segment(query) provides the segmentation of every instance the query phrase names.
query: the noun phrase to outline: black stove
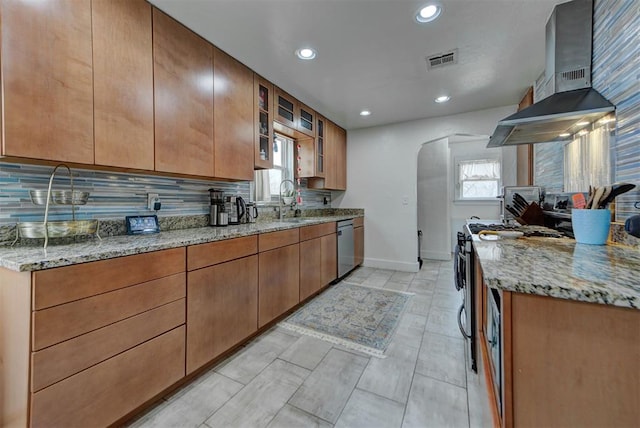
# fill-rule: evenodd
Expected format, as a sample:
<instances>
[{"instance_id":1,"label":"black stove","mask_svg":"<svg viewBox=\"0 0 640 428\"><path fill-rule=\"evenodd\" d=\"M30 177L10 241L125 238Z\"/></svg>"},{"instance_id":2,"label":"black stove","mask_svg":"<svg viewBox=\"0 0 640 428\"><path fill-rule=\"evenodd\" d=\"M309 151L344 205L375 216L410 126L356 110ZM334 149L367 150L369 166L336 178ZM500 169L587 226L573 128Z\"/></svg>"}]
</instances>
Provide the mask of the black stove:
<instances>
[{"instance_id":1,"label":"black stove","mask_svg":"<svg viewBox=\"0 0 640 428\"><path fill-rule=\"evenodd\" d=\"M531 237L535 236L542 237L547 237L560 238L564 236L562 233L556 230L543 226L530 225L518 226L498 224L469 223L468 228L472 234L478 234L481 230L500 231L522 231L525 237Z\"/></svg>"}]
</instances>

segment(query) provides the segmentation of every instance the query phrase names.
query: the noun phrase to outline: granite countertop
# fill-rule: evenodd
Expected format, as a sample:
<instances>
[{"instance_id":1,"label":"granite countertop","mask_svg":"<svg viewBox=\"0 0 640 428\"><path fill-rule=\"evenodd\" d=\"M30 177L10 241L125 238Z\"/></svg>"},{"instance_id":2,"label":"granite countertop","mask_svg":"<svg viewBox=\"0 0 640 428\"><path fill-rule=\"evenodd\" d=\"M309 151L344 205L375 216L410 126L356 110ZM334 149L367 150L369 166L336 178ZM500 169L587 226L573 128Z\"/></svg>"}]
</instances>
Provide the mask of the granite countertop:
<instances>
[{"instance_id":1,"label":"granite countertop","mask_svg":"<svg viewBox=\"0 0 640 428\"><path fill-rule=\"evenodd\" d=\"M103 238L100 242L97 238L77 243L62 245L52 245L45 249L39 246L0 247L0 266L15 271L33 271L125 256L234 238L307 226L317 224L354 218L364 216L351 214L320 217L305 217L280 221L260 222L251 224L233 225L225 227L204 227L166 231L156 234L131 236L126 235Z\"/></svg>"},{"instance_id":2,"label":"granite countertop","mask_svg":"<svg viewBox=\"0 0 640 428\"><path fill-rule=\"evenodd\" d=\"M603 304L636 309L640 309L640 249L616 244L600 246L576 243L574 239L564 238L531 237L510 240L480 241L475 234L473 244L481 265L485 282L490 287L515 292L547 296L571 300Z\"/></svg>"}]
</instances>

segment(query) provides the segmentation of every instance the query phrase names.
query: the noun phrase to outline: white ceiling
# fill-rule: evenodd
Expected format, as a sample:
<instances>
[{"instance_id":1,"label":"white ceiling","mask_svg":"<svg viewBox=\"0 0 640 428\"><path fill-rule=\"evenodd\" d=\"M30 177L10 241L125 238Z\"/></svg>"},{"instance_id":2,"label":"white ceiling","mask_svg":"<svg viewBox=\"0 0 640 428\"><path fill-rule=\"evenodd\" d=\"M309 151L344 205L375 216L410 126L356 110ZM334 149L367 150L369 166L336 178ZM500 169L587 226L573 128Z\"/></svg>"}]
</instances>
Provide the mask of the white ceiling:
<instances>
[{"instance_id":1,"label":"white ceiling","mask_svg":"<svg viewBox=\"0 0 640 428\"><path fill-rule=\"evenodd\" d=\"M428 117L440 116L518 103L525 91L544 69L544 27L554 5L564 0L440 0L444 10L437 21L427 24L418 24L413 20L416 10L429 1L401 0L149 0L153 4L320 113L347 129L352 129ZM458 48L459 64L427 72L425 57ZM303 61L294 56L295 49L309 45L318 51L315 61ZM451 95L451 101L438 105L432 100L442 94ZM372 115L365 118L358 114L363 109L371 109Z\"/></svg>"}]
</instances>

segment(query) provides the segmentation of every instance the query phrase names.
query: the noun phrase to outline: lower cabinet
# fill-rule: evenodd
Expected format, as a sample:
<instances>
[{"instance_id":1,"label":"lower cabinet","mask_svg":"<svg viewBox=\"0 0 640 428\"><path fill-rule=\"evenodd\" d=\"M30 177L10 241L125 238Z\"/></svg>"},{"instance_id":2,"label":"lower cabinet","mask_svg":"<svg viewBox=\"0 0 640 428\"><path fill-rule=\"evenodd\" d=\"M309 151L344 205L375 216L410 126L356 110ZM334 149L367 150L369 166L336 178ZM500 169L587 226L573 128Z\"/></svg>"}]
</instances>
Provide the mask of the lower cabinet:
<instances>
[{"instance_id":1,"label":"lower cabinet","mask_svg":"<svg viewBox=\"0 0 640 428\"><path fill-rule=\"evenodd\" d=\"M181 326L164 334L40 391L32 395L31 403L31 426L108 426L184 377L185 327Z\"/></svg>"},{"instance_id":2,"label":"lower cabinet","mask_svg":"<svg viewBox=\"0 0 640 428\"><path fill-rule=\"evenodd\" d=\"M167 250L34 272L32 276L30 386L30 426L109 426L153 398L185 376L185 305L186 301L185 248Z\"/></svg>"},{"instance_id":3,"label":"lower cabinet","mask_svg":"<svg viewBox=\"0 0 640 428\"><path fill-rule=\"evenodd\" d=\"M188 311L187 320L187 347L186 370L190 373L209 362L221 354L239 343L257 331L258 297L258 255L247 257L197 270L188 273L187 304Z\"/></svg>"},{"instance_id":4,"label":"lower cabinet","mask_svg":"<svg viewBox=\"0 0 640 428\"><path fill-rule=\"evenodd\" d=\"M306 299L337 278L337 248L336 223L332 222L300 228L300 301Z\"/></svg>"},{"instance_id":5,"label":"lower cabinet","mask_svg":"<svg viewBox=\"0 0 640 428\"><path fill-rule=\"evenodd\" d=\"M300 299L299 289L300 279L299 265L300 255L300 248L298 243L259 253L259 287L258 326L261 327L267 324L299 303Z\"/></svg>"},{"instance_id":6,"label":"lower cabinet","mask_svg":"<svg viewBox=\"0 0 640 428\"><path fill-rule=\"evenodd\" d=\"M320 271L321 273L321 285L324 287L337 278L337 236L335 232L331 234L320 237L321 243Z\"/></svg>"}]
</instances>

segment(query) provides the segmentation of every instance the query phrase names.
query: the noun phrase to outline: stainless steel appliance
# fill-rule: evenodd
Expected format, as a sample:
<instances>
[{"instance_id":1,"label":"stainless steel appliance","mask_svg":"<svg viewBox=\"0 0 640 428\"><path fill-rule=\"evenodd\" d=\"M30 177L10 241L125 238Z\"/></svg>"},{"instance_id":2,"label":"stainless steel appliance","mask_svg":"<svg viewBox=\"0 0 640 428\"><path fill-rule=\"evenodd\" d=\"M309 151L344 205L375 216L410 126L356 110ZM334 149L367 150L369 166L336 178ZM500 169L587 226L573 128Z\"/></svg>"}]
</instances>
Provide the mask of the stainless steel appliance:
<instances>
[{"instance_id":1,"label":"stainless steel appliance","mask_svg":"<svg viewBox=\"0 0 640 428\"><path fill-rule=\"evenodd\" d=\"M337 221L337 236L338 270L338 277L342 277L352 270L355 266L354 245L353 220Z\"/></svg>"},{"instance_id":2,"label":"stainless steel appliance","mask_svg":"<svg viewBox=\"0 0 640 428\"><path fill-rule=\"evenodd\" d=\"M546 25L546 67L541 90L534 89L534 104L500 121L491 137L488 147L496 147L507 145L569 140L582 126L577 124L584 121L592 123L615 110L615 106L591 87L592 33L593 0L575 0L556 5ZM567 137L559 136L567 132ZM540 91L545 95L537 95Z\"/></svg>"},{"instance_id":3,"label":"stainless steel appliance","mask_svg":"<svg viewBox=\"0 0 640 428\"><path fill-rule=\"evenodd\" d=\"M228 217L229 224L240 224L243 220L247 212L246 208L246 204L243 198L234 194L233 196L227 196L225 199L225 209L228 214L229 218Z\"/></svg>"},{"instance_id":4,"label":"stainless steel appliance","mask_svg":"<svg viewBox=\"0 0 640 428\"><path fill-rule=\"evenodd\" d=\"M502 339L501 320L501 302L498 290L491 288L487 296L487 336L486 338L488 351L491 356L491 369L493 373L494 386L496 393L496 398L499 410L502 415L502 352L501 343Z\"/></svg>"},{"instance_id":5,"label":"stainless steel appliance","mask_svg":"<svg viewBox=\"0 0 640 428\"><path fill-rule=\"evenodd\" d=\"M210 195L210 213L209 226L226 226L228 223L228 214L226 213L224 192L223 191L211 188L209 189Z\"/></svg>"},{"instance_id":6,"label":"stainless steel appliance","mask_svg":"<svg viewBox=\"0 0 640 428\"><path fill-rule=\"evenodd\" d=\"M476 293L475 286L474 270L475 256L471 245L472 239L467 228L462 232L458 232L457 237L457 245L455 251L454 265L455 285L457 290L462 292L462 303L458 312L458 323L460 331L467 342L468 350L465 354L470 358L467 361L471 369L477 373L477 346L475 304Z\"/></svg>"},{"instance_id":7,"label":"stainless steel appliance","mask_svg":"<svg viewBox=\"0 0 640 428\"><path fill-rule=\"evenodd\" d=\"M500 197L501 205L501 213L503 224L512 224L515 219L514 213L508 207L515 207L514 195L519 194L525 199L528 204L535 202L540 205L541 199L541 188L537 186L505 186L503 189L502 196Z\"/></svg>"},{"instance_id":8,"label":"stainless steel appliance","mask_svg":"<svg viewBox=\"0 0 640 428\"><path fill-rule=\"evenodd\" d=\"M246 204L246 213L245 218L246 218L245 222L248 223L255 223L257 219L258 215L258 211L257 206L255 202L249 202L247 203Z\"/></svg>"}]
</instances>

